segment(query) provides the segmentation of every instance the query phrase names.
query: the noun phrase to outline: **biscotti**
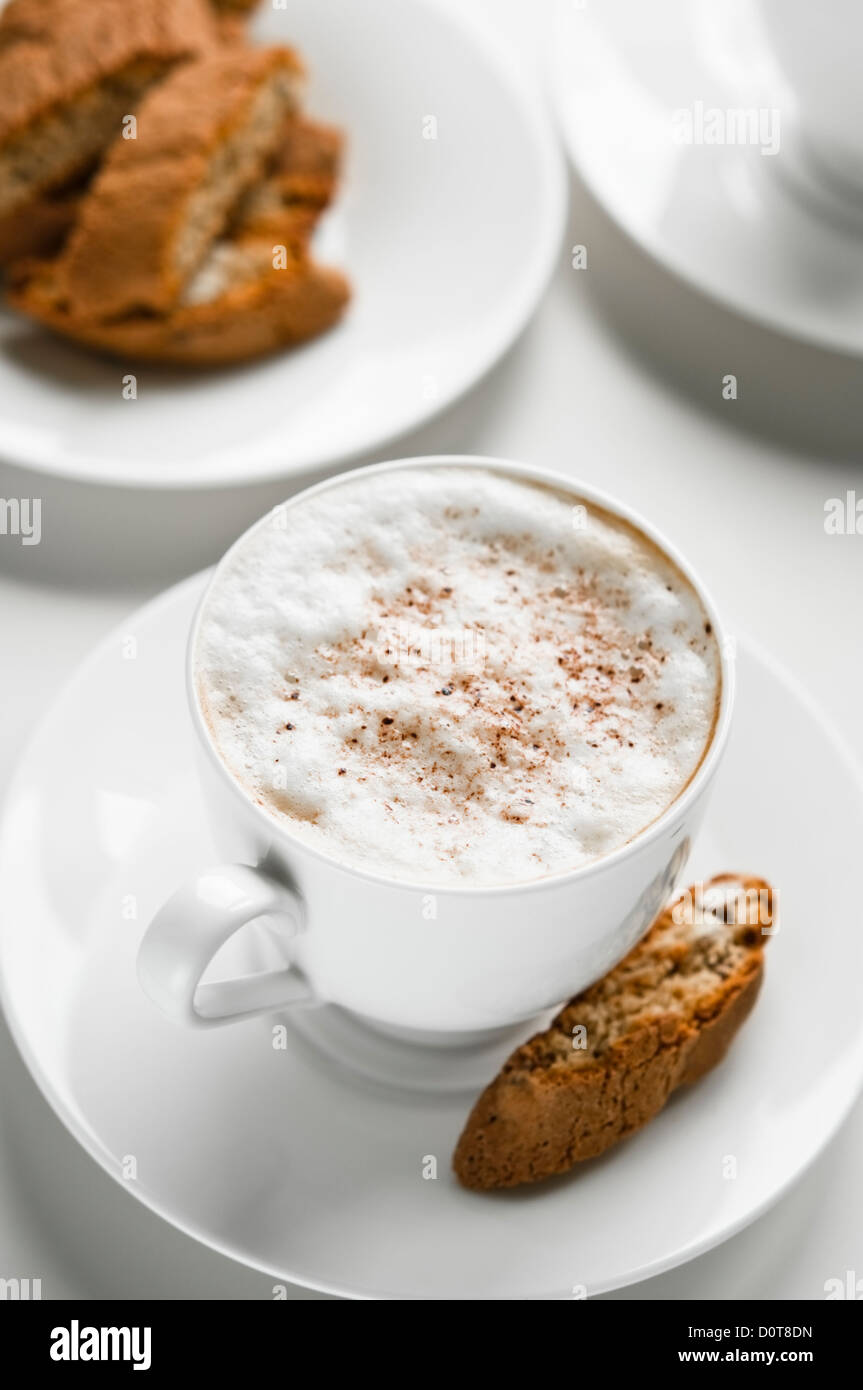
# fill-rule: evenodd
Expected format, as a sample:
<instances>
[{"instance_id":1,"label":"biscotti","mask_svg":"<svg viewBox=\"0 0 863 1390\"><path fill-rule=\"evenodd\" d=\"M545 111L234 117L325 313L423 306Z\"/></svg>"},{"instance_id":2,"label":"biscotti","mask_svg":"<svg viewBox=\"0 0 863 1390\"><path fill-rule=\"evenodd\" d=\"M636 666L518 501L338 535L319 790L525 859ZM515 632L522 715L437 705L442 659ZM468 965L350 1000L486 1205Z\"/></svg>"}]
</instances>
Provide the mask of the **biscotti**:
<instances>
[{"instance_id":1,"label":"biscotti","mask_svg":"<svg viewBox=\"0 0 863 1390\"><path fill-rule=\"evenodd\" d=\"M267 178L248 192L238 207L233 220L234 227L245 235L285 242L307 241L318 219L331 202L340 176L344 138L340 130L299 116L289 120L283 131L278 152Z\"/></svg>"},{"instance_id":2,"label":"biscotti","mask_svg":"<svg viewBox=\"0 0 863 1390\"><path fill-rule=\"evenodd\" d=\"M454 1153L454 1169L462 1184L475 1190L514 1187L567 1171L580 1161L594 1158L653 1119L678 1087L695 1082L720 1061L755 1003L763 977L763 951L773 923L773 893L764 879L721 875L702 890L696 887L663 912L641 943L607 976L568 1003L545 1032L539 1033L514 1052L474 1106Z\"/></svg>"},{"instance_id":3,"label":"biscotti","mask_svg":"<svg viewBox=\"0 0 863 1390\"><path fill-rule=\"evenodd\" d=\"M301 114L290 118L279 137L279 147L271 162L267 177L249 189L231 215L230 235L270 239L293 246L306 246L318 221L335 196L340 173L344 140L341 130L311 120ZM12 215L0 221L0 266L37 257L47 257L60 250L76 221L89 183L80 179L66 187L37 196Z\"/></svg>"},{"instance_id":4,"label":"biscotti","mask_svg":"<svg viewBox=\"0 0 863 1390\"><path fill-rule=\"evenodd\" d=\"M319 335L338 322L350 298L349 282L337 271L319 267L303 254L288 247L279 253L276 266L270 243L218 243L189 287L182 302L165 315L135 314L111 320L75 319L57 298L50 263L28 267L25 281L10 290L11 303L59 334L127 361L142 360L198 367L224 365L264 355Z\"/></svg>"},{"instance_id":5,"label":"biscotti","mask_svg":"<svg viewBox=\"0 0 863 1390\"><path fill-rule=\"evenodd\" d=\"M74 0L12 0L0 14L0 220L9 217L42 193L65 183L92 166L103 150L121 134L124 117L135 112L143 94L177 64L211 49L216 42L213 15L205 0Z\"/></svg>"},{"instance_id":6,"label":"biscotti","mask_svg":"<svg viewBox=\"0 0 863 1390\"><path fill-rule=\"evenodd\" d=\"M338 322L351 295L347 280L339 272L317 266L309 254L308 241L316 219L332 197L339 174L340 133L299 116L287 122L269 177L235 213L228 234L213 244L196 274L185 284L179 302L164 314L134 313L106 320L72 313L63 293L57 261L26 259L11 268L8 292L11 304L56 332L88 346L120 357L196 366L223 364L262 355L316 336Z\"/></svg>"},{"instance_id":7,"label":"biscotti","mask_svg":"<svg viewBox=\"0 0 863 1390\"><path fill-rule=\"evenodd\" d=\"M116 140L92 185L55 273L70 314L75 318L108 319L139 312L164 312L180 302L184 285L198 269L244 191L260 177L275 149L289 112L297 105L303 69L293 50L284 48L219 50L207 57L184 65L149 94L139 109L137 140Z\"/></svg>"},{"instance_id":8,"label":"biscotti","mask_svg":"<svg viewBox=\"0 0 863 1390\"><path fill-rule=\"evenodd\" d=\"M30 256L48 256L60 249L75 221L80 206L81 188L75 185L69 188L37 195L24 206L0 220L0 267Z\"/></svg>"},{"instance_id":9,"label":"biscotti","mask_svg":"<svg viewBox=\"0 0 863 1390\"><path fill-rule=\"evenodd\" d=\"M220 40L227 43L244 43L248 35L248 25L252 11L258 7L259 0L209 0L215 12L215 21Z\"/></svg>"}]
</instances>

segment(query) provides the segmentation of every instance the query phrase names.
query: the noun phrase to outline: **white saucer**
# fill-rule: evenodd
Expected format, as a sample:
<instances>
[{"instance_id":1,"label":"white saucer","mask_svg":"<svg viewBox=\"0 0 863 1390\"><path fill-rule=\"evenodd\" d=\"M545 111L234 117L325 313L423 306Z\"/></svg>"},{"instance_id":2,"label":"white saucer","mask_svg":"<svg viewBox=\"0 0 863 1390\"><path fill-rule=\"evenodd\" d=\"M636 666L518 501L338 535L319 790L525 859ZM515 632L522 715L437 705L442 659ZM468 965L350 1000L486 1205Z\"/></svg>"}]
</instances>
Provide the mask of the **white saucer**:
<instances>
[{"instance_id":1,"label":"white saucer","mask_svg":"<svg viewBox=\"0 0 863 1390\"><path fill-rule=\"evenodd\" d=\"M780 887L782 928L769 945L767 981L758 1007L723 1065L632 1140L572 1175L532 1189L484 1197L457 1188L448 1163L471 1098L410 1089L416 1068L406 1067L403 1087L367 1080L289 1033L287 1048L274 1050L271 1019L196 1033L169 1023L140 992L133 967L138 941L150 914L181 878L213 858L196 786L183 686L183 656L188 626L205 578L198 575L132 617L96 651L65 691L23 755L0 826L0 982L6 1014L21 1052L51 1105L92 1156L145 1204L203 1243L279 1278L356 1298L476 1299L569 1298L579 1285L594 1294L658 1273L715 1245L758 1216L806 1168L843 1120L863 1078L863 1020L859 1006L863 961L857 866L863 835L863 791L848 753L788 679L746 645L739 656L739 707L728 755L688 877L730 868L762 872ZM376 1040L396 1070L405 1045ZM132 1157L138 1177L124 1180L122 1165ZM431 1157L437 1160L437 1180L423 1179Z\"/></svg>"},{"instance_id":2,"label":"white saucer","mask_svg":"<svg viewBox=\"0 0 863 1390\"><path fill-rule=\"evenodd\" d=\"M541 97L492 30L477 28L448 0L287 0L285 8L262 5L254 28L259 39L296 43L310 67L309 110L345 129L349 139L345 188L320 231L320 256L346 268L355 285L355 300L342 326L295 352L236 368L197 374L98 358L5 313L0 324L0 459L55 474L134 487L202 487L280 478L377 449L449 405L490 369L524 327L546 286L560 247L566 200L565 164ZM138 374L137 400L123 399L123 375Z\"/></svg>"},{"instance_id":3,"label":"white saucer","mask_svg":"<svg viewBox=\"0 0 863 1390\"><path fill-rule=\"evenodd\" d=\"M657 0L647 6L637 0L604 0L595 6L582 0L558 0L549 58L558 115L571 158L593 194L636 243L668 269L725 306L786 334L836 351L863 355L863 215L858 207L842 208L827 189L816 186L804 164L792 106L775 70L750 0ZM694 111L698 102L702 111L780 107L779 152L767 156L751 145L675 144L672 122L676 111Z\"/></svg>"}]
</instances>

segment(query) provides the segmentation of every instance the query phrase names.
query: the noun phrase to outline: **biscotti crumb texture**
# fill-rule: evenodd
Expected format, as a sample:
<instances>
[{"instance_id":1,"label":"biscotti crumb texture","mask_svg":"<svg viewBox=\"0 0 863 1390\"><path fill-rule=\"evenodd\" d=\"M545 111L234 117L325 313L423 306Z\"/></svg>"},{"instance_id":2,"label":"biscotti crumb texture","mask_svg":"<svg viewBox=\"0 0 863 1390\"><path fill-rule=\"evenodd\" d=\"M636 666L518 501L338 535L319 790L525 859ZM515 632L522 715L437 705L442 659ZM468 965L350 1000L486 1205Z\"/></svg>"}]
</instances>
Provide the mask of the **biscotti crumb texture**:
<instances>
[{"instance_id":1,"label":"biscotti crumb texture","mask_svg":"<svg viewBox=\"0 0 863 1390\"><path fill-rule=\"evenodd\" d=\"M774 896L766 880L722 874L705 886L697 885L663 912L641 943L608 975L568 1003L549 1027L517 1049L475 1104L454 1153L454 1170L463 1185L477 1190L510 1187L551 1177L602 1153L652 1120L677 1088L696 1081L720 1061L756 1001L763 977L763 952L773 926Z\"/></svg>"}]
</instances>

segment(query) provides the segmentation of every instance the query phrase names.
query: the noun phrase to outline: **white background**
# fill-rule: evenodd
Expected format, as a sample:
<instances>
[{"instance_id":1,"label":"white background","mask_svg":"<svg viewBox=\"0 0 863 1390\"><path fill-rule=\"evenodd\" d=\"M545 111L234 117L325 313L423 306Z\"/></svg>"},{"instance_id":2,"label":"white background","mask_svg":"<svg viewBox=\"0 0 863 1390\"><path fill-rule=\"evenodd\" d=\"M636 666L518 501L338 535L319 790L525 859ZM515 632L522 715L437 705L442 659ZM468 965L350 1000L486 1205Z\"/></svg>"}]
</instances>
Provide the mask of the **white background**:
<instances>
[{"instance_id":1,"label":"white background","mask_svg":"<svg viewBox=\"0 0 863 1390\"><path fill-rule=\"evenodd\" d=\"M526 335L485 383L447 414L386 452L389 457L438 452L470 452L512 457L563 471L619 495L656 522L698 567L730 623L762 643L810 689L861 759L863 536L826 536L824 502L854 489L863 499L863 364L799 346L741 321L675 282L630 244L574 180L570 229L553 284ZM150 494L73 487L0 468L0 496L43 496L43 538L40 547L23 548L15 538L0 538L1 705L0 778L4 781L29 730L82 656L110 627L169 583L217 558L229 539L288 489L268 487L245 494ZM44 1298L270 1298L272 1281L205 1250L136 1204L79 1149L41 1099L0 1022L0 1276L42 1277ZM863 1210L858 1187L863 1158L863 1105L859 1105L843 1131L790 1195L756 1224L723 1247L678 1270L609 1298L823 1298L824 1280L863 1270ZM470 0L538 66L547 11L544 0ZM588 246L588 270L572 271L567 248L578 242ZM739 377L739 400L723 401L720 386L726 372ZM806 796L794 777L794 748L788 748L788 796Z\"/></svg>"}]
</instances>

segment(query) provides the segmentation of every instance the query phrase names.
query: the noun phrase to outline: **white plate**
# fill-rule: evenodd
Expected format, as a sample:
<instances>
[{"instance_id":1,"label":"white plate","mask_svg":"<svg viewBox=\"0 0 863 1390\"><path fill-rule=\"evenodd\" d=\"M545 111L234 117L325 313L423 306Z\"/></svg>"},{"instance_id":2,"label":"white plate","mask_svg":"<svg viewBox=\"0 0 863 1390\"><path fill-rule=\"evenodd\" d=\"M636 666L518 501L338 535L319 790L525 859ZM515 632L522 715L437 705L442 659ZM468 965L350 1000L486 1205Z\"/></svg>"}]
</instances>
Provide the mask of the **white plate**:
<instances>
[{"instance_id":1,"label":"white plate","mask_svg":"<svg viewBox=\"0 0 863 1390\"><path fill-rule=\"evenodd\" d=\"M863 351L863 227L806 186L791 109L749 0L591 0L558 0L549 55L557 112L572 161L596 198L637 243L668 269L725 306L786 334L830 349L858 355ZM673 122L678 111L696 115L696 102L704 112L779 106L779 152L765 156L758 145L675 143Z\"/></svg>"},{"instance_id":2,"label":"white plate","mask_svg":"<svg viewBox=\"0 0 863 1390\"><path fill-rule=\"evenodd\" d=\"M198 575L136 614L98 649L59 699L22 758L0 826L0 985L7 1018L27 1064L53 1108L93 1157L145 1204L197 1240L277 1278L356 1298L478 1299L567 1298L579 1284L594 1294L655 1274L710 1248L748 1223L798 1177L834 1133L855 1098L863 1073L863 1024L859 1004L863 959L857 867L863 835L863 791L849 755L789 679L745 645L739 655L739 709L726 760L690 870L692 878L729 868L762 872L780 887L782 927L769 944L768 979L756 1010L723 1065L628 1142L571 1175L531 1189L489 1196L466 1193L450 1177L449 1157L470 1103L470 1095L430 1093L422 1076L415 1089L378 1084L325 1059L294 1034L286 1050L273 1050L269 1020L201 1032L186 1031L163 1018L138 989L133 968L137 944L150 914L181 878L213 859L194 776L183 680L185 636L205 578ZM424 1157L437 1158L437 1180L422 1179ZM122 1177L129 1157L138 1165L135 1180Z\"/></svg>"},{"instance_id":3,"label":"white plate","mask_svg":"<svg viewBox=\"0 0 863 1390\"><path fill-rule=\"evenodd\" d=\"M345 187L321 229L320 256L346 268L355 285L356 298L342 326L301 349L245 366L199 374L98 358L5 313L0 324L0 459L56 474L136 487L209 486L280 477L376 449L435 414L472 386L509 347L537 305L555 262L565 218L565 167L541 98L493 32L476 28L446 4L417 0L288 0L285 10L262 6L255 33L262 39L296 43L311 66L310 111L345 128L349 138ZM138 399L124 400L121 380L128 371L138 374ZM431 119L437 121L437 139L423 138Z\"/></svg>"}]
</instances>

